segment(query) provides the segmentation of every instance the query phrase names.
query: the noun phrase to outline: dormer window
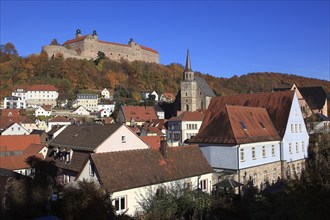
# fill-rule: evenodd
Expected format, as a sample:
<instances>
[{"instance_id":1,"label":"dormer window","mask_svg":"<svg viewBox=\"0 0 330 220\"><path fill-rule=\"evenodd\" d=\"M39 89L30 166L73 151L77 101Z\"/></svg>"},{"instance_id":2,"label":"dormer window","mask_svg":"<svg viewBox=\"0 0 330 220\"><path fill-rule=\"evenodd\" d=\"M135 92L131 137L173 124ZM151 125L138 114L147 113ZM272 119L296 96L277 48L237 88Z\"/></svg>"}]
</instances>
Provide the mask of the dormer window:
<instances>
[{"instance_id":1,"label":"dormer window","mask_svg":"<svg viewBox=\"0 0 330 220\"><path fill-rule=\"evenodd\" d=\"M122 143L126 143L126 136L121 136L121 139Z\"/></svg>"},{"instance_id":2,"label":"dormer window","mask_svg":"<svg viewBox=\"0 0 330 220\"><path fill-rule=\"evenodd\" d=\"M259 123L262 128L266 128L265 127L262 122L259 122Z\"/></svg>"},{"instance_id":3,"label":"dormer window","mask_svg":"<svg viewBox=\"0 0 330 220\"><path fill-rule=\"evenodd\" d=\"M241 121L239 122L243 129L246 130L247 128L244 122Z\"/></svg>"}]
</instances>

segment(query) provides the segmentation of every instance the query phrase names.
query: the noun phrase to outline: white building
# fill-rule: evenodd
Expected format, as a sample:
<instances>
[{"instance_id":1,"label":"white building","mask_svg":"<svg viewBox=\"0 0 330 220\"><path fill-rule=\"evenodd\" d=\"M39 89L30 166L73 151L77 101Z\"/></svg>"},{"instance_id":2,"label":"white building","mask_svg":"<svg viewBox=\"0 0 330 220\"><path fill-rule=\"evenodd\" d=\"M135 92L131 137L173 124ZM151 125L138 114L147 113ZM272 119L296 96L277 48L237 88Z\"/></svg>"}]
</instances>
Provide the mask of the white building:
<instances>
[{"instance_id":1,"label":"white building","mask_svg":"<svg viewBox=\"0 0 330 220\"><path fill-rule=\"evenodd\" d=\"M90 112L82 106L79 106L77 109L72 112L73 114L80 115L90 115Z\"/></svg>"},{"instance_id":2,"label":"white building","mask_svg":"<svg viewBox=\"0 0 330 220\"><path fill-rule=\"evenodd\" d=\"M44 116L47 117L51 116L52 110L52 106L50 105L45 105L38 107L35 111L35 115L36 117L40 116Z\"/></svg>"},{"instance_id":3,"label":"white building","mask_svg":"<svg viewBox=\"0 0 330 220\"><path fill-rule=\"evenodd\" d=\"M24 87L25 86L16 87L14 92L12 92L12 96L17 96L22 98L22 100L25 100L28 107L35 107L43 105L49 105L56 106L57 104L58 95L59 95L55 86L51 85L32 85L34 86L30 86Z\"/></svg>"},{"instance_id":4,"label":"white building","mask_svg":"<svg viewBox=\"0 0 330 220\"><path fill-rule=\"evenodd\" d=\"M114 112L115 108L115 103L100 103L97 105L97 109L98 111L102 110L106 110L111 113L110 114L110 115Z\"/></svg>"},{"instance_id":5,"label":"white building","mask_svg":"<svg viewBox=\"0 0 330 220\"><path fill-rule=\"evenodd\" d=\"M31 132L28 131L23 127L17 123L13 123L2 131L1 130L1 135L27 135Z\"/></svg>"},{"instance_id":6,"label":"white building","mask_svg":"<svg viewBox=\"0 0 330 220\"><path fill-rule=\"evenodd\" d=\"M21 97L15 96L11 96L9 97L5 97L4 100L4 106L5 110L6 108L13 109L26 109L26 101Z\"/></svg>"},{"instance_id":7,"label":"white building","mask_svg":"<svg viewBox=\"0 0 330 220\"><path fill-rule=\"evenodd\" d=\"M110 99L110 93L108 89L104 88L101 92L101 97L105 99Z\"/></svg>"},{"instance_id":8,"label":"white building","mask_svg":"<svg viewBox=\"0 0 330 220\"><path fill-rule=\"evenodd\" d=\"M64 126L71 125L71 124L70 120L65 117L57 115L58 116L56 116L52 119L48 121L48 127L46 132L50 131L54 126L59 126L63 125Z\"/></svg>"},{"instance_id":9,"label":"white building","mask_svg":"<svg viewBox=\"0 0 330 220\"><path fill-rule=\"evenodd\" d=\"M112 193L113 203L117 214L125 213L132 216L137 212L142 210L139 203L144 198L160 189L169 189L177 184L184 186L192 190L199 189L210 194L213 185L212 178L213 171L198 146L167 147L166 141L162 141L160 150L150 149L143 149L124 151L111 152L99 154L95 153L91 154L91 160L86 163L77 180L87 179L99 182L103 188ZM198 161L198 163L191 163L191 161Z\"/></svg>"},{"instance_id":10,"label":"white building","mask_svg":"<svg viewBox=\"0 0 330 220\"><path fill-rule=\"evenodd\" d=\"M180 116L169 118L168 123L167 138L169 142L178 142L178 144L181 144L188 139L189 139L194 136L196 136L200 128L203 121L204 115L203 113L199 112L184 112L179 115Z\"/></svg>"},{"instance_id":11,"label":"white building","mask_svg":"<svg viewBox=\"0 0 330 220\"><path fill-rule=\"evenodd\" d=\"M92 94L77 94L77 107L82 106L86 109L92 112L97 111L98 109L97 104L98 106L98 95Z\"/></svg>"}]
</instances>

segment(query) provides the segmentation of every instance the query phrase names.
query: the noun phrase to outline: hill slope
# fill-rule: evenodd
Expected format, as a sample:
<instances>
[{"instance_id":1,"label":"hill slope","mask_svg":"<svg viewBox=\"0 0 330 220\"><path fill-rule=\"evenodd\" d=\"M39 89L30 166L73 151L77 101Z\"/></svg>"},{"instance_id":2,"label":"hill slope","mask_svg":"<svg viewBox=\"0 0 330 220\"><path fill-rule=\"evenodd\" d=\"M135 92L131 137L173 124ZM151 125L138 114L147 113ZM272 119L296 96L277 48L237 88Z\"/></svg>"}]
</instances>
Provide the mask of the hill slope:
<instances>
[{"instance_id":1,"label":"hill slope","mask_svg":"<svg viewBox=\"0 0 330 220\"><path fill-rule=\"evenodd\" d=\"M117 62L106 59L98 60L97 65L96 62L85 60L67 59L65 60L60 57L47 58L47 54L43 53L39 55L32 55L26 58L15 56L0 62L1 86L1 98L10 95L15 85L50 84L54 85L58 88L61 99L67 98L74 99L79 90L91 89L92 90L101 90L105 87L115 91L115 96L124 98L127 100L136 101L140 100L140 92L146 90L155 90L160 93L167 91L171 92L175 94L179 91L180 82L184 68L179 64L172 64L165 66L160 64L150 63L145 63L140 61L128 62L127 61ZM330 81L302 77L295 75L276 73L250 73L239 77L235 76L228 78L220 78L195 72L205 79L217 95L226 95L242 93L253 93L267 91L271 91L273 87L290 87L294 81L299 86L322 86L329 95L330 93Z\"/></svg>"}]
</instances>

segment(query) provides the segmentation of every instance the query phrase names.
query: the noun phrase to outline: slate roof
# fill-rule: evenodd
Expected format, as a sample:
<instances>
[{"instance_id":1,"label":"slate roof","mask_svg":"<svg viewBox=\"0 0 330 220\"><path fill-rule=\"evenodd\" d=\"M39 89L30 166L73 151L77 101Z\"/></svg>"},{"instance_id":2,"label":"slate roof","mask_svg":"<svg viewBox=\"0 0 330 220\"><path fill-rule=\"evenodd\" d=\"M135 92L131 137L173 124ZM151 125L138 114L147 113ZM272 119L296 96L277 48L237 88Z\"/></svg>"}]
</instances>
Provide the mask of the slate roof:
<instances>
[{"instance_id":1,"label":"slate roof","mask_svg":"<svg viewBox=\"0 0 330 220\"><path fill-rule=\"evenodd\" d=\"M315 109L322 109L325 104L326 98L327 100L327 95L324 90L321 86L316 86L318 87L298 87L298 89L305 100L308 104L310 108Z\"/></svg>"},{"instance_id":2,"label":"slate roof","mask_svg":"<svg viewBox=\"0 0 330 220\"><path fill-rule=\"evenodd\" d=\"M204 114L204 113L196 111L197 112L189 112L185 111L187 112L182 112L179 116L175 117L171 117L173 118L169 119L169 121L203 121L205 115Z\"/></svg>"},{"instance_id":3,"label":"slate roof","mask_svg":"<svg viewBox=\"0 0 330 220\"><path fill-rule=\"evenodd\" d=\"M222 123L220 117L221 119L221 112L224 112L225 105L233 105L265 108L267 111L280 137L283 138L285 131L295 92L292 90L287 91L277 92L262 93L252 94L243 94L231 96L213 97L207 110L205 113L205 117L202 124L198 134L197 133L196 137L203 138L201 137L209 138L209 133L212 134L218 130L218 126Z\"/></svg>"},{"instance_id":4,"label":"slate roof","mask_svg":"<svg viewBox=\"0 0 330 220\"><path fill-rule=\"evenodd\" d=\"M214 97L215 95L213 91L209 86L205 79L200 77L196 75L195 76L195 80L205 96Z\"/></svg>"},{"instance_id":5,"label":"slate roof","mask_svg":"<svg viewBox=\"0 0 330 220\"><path fill-rule=\"evenodd\" d=\"M94 94L77 94L77 99L98 99L98 95Z\"/></svg>"},{"instance_id":6,"label":"slate roof","mask_svg":"<svg viewBox=\"0 0 330 220\"><path fill-rule=\"evenodd\" d=\"M126 121L127 122L131 121L131 119L134 119L135 122L143 122L150 121L154 119L158 119L156 112L154 108L155 107L147 106L122 106L122 110Z\"/></svg>"},{"instance_id":7,"label":"slate roof","mask_svg":"<svg viewBox=\"0 0 330 220\"><path fill-rule=\"evenodd\" d=\"M83 125L71 125L67 126L64 130L49 143L50 146L57 147L65 148L69 149L87 151L93 151L104 141L111 135L120 127L123 125L119 124L110 124L106 125L90 124L90 125L87 124Z\"/></svg>"},{"instance_id":8,"label":"slate roof","mask_svg":"<svg viewBox=\"0 0 330 220\"><path fill-rule=\"evenodd\" d=\"M158 184L206 174L214 172L213 170L202 153L198 146L183 146L179 147L168 147L167 159L163 157L159 150L147 149L139 150L121 151L117 152L90 154L95 165L97 174L101 184L104 188L111 192L115 192L154 184Z\"/></svg>"},{"instance_id":9,"label":"slate roof","mask_svg":"<svg viewBox=\"0 0 330 220\"><path fill-rule=\"evenodd\" d=\"M251 143L265 141L272 141L281 140L265 108L234 106L227 105L213 117L215 119L210 121L207 127L204 127L197 136L191 138L188 142L195 142L223 144L238 144Z\"/></svg>"}]
</instances>

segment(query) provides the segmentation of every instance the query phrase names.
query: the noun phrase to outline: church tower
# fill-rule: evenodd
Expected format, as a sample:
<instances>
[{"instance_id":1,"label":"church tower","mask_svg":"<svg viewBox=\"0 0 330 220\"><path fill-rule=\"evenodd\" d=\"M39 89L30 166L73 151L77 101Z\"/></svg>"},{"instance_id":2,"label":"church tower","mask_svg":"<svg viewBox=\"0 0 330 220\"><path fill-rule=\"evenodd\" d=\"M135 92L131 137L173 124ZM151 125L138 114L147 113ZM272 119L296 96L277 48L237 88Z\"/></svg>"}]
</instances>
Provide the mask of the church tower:
<instances>
[{"instance_id":1,"label":"church tower","mask_svg":"<svg viewBox=\"0 0 330 220\"><path fill-rule=\"evenodd\" d=\"M181 111L196 111L197 109L197 105L196 107L197 101L197 82L196 82L194 73L191 68L191 66L189 50L187 50L186 65L183 74L183 78L181 82Z\"/></svg>"}]
</instances>

